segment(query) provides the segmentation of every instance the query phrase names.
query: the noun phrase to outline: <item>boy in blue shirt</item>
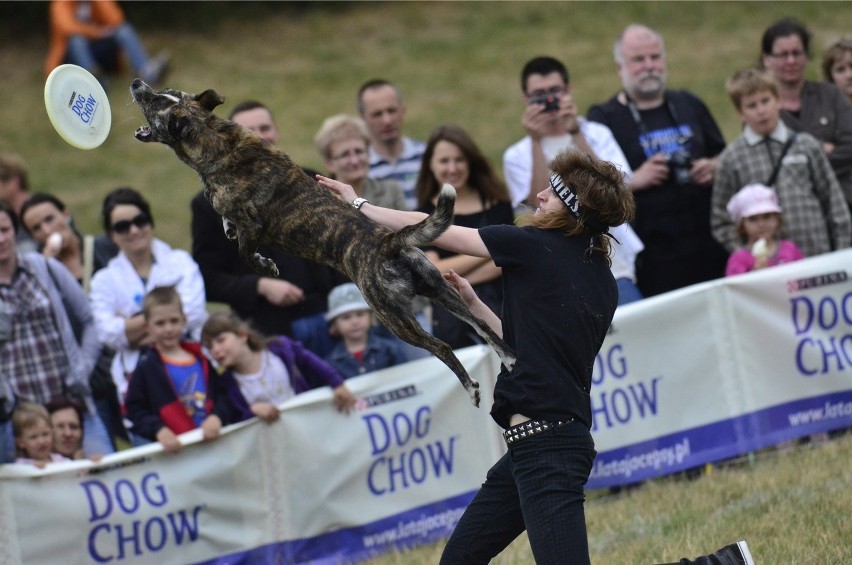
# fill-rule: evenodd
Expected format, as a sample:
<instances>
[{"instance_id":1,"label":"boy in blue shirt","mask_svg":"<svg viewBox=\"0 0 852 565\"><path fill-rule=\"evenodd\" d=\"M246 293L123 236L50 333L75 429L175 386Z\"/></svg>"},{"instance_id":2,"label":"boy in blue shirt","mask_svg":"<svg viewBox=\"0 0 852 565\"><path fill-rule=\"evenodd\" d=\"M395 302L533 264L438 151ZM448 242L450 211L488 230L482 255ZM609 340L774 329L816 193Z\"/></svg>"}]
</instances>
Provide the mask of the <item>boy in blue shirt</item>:
<instances>
[{"instance_id":1,"label":"boy in blue shirt","mask_svg":"<svg viewBox=\"0 0 852 565\"><path fill-rule=\"evenodd\" d=\"M205 441L218 438L221 427L239 419L233 404L228 397L222 380L211 367L211 363L203 353L200 344L181 340L186 323L180 297L174 287L156 287L145 296L143 303L143 312L147 329L153 340L151 347L140 359L130 379L125 405L135 435L160 442L166 452L177 452L182 448L177 435L201 427Z\"/></svg>"}]
</instances>

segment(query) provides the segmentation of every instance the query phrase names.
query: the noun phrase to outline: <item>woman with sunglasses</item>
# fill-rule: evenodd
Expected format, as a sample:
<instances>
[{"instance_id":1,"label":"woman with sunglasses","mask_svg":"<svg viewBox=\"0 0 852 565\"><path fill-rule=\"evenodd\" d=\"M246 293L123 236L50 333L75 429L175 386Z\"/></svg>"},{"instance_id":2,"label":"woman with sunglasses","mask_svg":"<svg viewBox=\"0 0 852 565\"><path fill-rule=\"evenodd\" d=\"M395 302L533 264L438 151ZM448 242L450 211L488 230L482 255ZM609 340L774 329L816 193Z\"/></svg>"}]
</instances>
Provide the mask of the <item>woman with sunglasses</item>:
<instances>
[{"instance_id":1,"label":"woman with sunglasses","mask_svg":"<svg viewBox=\"0 0 852 565\"><path fill-rule=\"evenodd\" d=\"M196 342L200 337L200 330L207 317L205 288L198 265L186 251L175 249L154 237L154 222L149 203L133 188L118 188L105 197L102 212L102 219L105 231L120 249L119 254L92 277L90 297L98 335L101 341L115 349L116 353L112 366L112 375L123 405L128 375L134 370L141 350L150 343L142 314L142 300L150 289L163 286L174 286L180 296L187 319L187 331Z\"/></svg>"}]
</instances>

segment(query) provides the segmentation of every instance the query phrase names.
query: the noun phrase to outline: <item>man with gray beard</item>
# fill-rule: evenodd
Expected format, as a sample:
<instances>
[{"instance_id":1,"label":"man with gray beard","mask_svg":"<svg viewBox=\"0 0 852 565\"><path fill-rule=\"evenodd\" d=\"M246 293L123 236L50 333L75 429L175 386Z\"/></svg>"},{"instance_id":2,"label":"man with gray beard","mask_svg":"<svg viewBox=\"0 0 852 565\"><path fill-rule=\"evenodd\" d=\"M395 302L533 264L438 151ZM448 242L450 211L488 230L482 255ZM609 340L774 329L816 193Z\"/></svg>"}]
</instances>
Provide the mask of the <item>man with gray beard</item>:
<instances>
[{"instance_id":1,"label":"man with gray beard","mask_svg":"<svg viewBox=\"0 0 852 565\"><path fill-rule=\"evenodd\" d=\"M728 253L711 236L709 217L712 187L718 156L726 146L721 131L704 103L689 91L667 89L666 57L663 38L655 31L643 25L632 24L625 29L614 44L614 60L624 89L604 103L592 106L587 113L587 119L609 126L634 172L630 183L637 205L633 228L646 246L636 259L637 282L643 295L649 296L723 276Z\"/></svg>"}]
</instances>

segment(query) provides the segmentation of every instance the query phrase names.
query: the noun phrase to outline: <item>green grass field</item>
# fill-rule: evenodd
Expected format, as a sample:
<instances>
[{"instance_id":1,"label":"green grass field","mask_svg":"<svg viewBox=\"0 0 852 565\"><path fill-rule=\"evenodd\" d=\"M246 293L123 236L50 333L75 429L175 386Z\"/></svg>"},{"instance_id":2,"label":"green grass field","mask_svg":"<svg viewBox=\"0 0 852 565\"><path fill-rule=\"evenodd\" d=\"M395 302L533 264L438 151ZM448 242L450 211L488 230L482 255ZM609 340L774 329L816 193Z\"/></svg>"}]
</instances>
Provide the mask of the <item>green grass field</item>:
<instances>
[{"instance_id":1,"label":"green grass field","mask_svg":"<svg viewBox=\"0 0 852 565\"><path fill-rule=\"evenodd\" d=\"M194 92L213 87L226 97L220 116L244 98L259 98L274 110L282 132L282 146L298 164L323 169L312 140L324 117L341 112L354 112L358 85L373 77L385 77L399 84L408 107L407 134L423 140L436 125L454 121L469 130L499 171L503 150L522 136L519 73L524 62L535 55L552 54L569 66L575 97L582 109L610 97L620 86L610 54L613 40L624 26L635 21L655 26L666 37L670 87L691 89L707 103L729 141L738 134L739 124L722 86L732 71L757 61L761 31L776 19L790 14L804 20L814 33L811 78L818 78L818 59L823 47L852 30L852 8L841 2L410 2L326 3L163 2L125 4L151 52L167 47L173 54L173 70L166 85ZM655 563L696 556L745 536L760 564L852 564L852 438L846 437L815 448L801 448L787 454L764 453L754 463L729 467L695 481L659 480L619 497L591 493L586 509L594 564ZM114 187L130 185L141 190L152 202L158 236L177 247L190 248L189 201L199 189L198 177L163 146L138 143L132 133L143 121L127 90L132 76L114 77L110 95L114 119L110 136L101 148L85 152L69 146L53 131L43 107L43 60L47 47L46 26L38 23L47 3L0 2L0 151L18 153L30 164L32 190L54 192L67 202L84 232L100 231L99 212L102 197ZM375 560L377 564L437 563L440 545ZM495 561L501 564L533 563L524 536Z\"/></svg>"},{"instance_id":2,"label":"green grass field","mask_svg":"<svg viewBox=\"0 0 852 565\"><path fill-rule=\"evenodd\" d=\"M849 464L852 453L852 435L848 435L818 446L805 445L785 453L768 450L721 468L714 468L709 474L691 481L669 478L647 482L640 488L618 495L594 491L587 494L586 511L591 560L594 565L673 563L684 557L692 559L740 539L746 539L757 565L836 565L852 563L852 469ZM438 563L443 546L442 542L368 561L373 565L424 565ZM496 565L530 565L534 563L526 537L522 535L492 562Z\"/></svg>"},{"instance_id":3,"label":"green grass field","mask_svg":"<svg viewBox=\"0 0 852 565\"><path fill-rule=\"evenodd\" d=\"M259 98L273 108L283 133L281 145L297 163L323 169L312 139L324 118L338 112L354 112L356 91L363 81L381 75L399 84L408 107L407 135L422 139L439 123L455 122L469 130L499 171L502 151L524 134L519 122L522 108L518 75L524 62L535 55L550 54L566 61L580 108L605 99L620 87L610 52L613 39L628 23L641 22L657 26L667 41L670 86L696 91L709 106L729 140L740 128L723 91L724 80L733 70L756 61L761 31L774 20L789 13L806 21L814 33L815 52L852 28L852 12L843 3L635 2L443 2L369 3L127 2L126 9L151 52L167 47L173 54L173 71L166 84L193 92L213 87L227 98L219 113L226 114L240 99ZM66 200L84 231L100 230L98 214L102 197L113 188L127 184L143 191L152 202L159 236L176 246L189 247L189 199L200 188L195 174L164 147L140 144L131 134L143 122L127 91L131 75L115 77L110 93L114 121L109 139L100 148L86 152L69 146L53 131L43 107L43 59L47 48L46 3L0 2L0 43L0 150L20 153L31 167L33 190L54 192ZM816 77L817 62L809 70Z\"/></svg>"}]
</instances>

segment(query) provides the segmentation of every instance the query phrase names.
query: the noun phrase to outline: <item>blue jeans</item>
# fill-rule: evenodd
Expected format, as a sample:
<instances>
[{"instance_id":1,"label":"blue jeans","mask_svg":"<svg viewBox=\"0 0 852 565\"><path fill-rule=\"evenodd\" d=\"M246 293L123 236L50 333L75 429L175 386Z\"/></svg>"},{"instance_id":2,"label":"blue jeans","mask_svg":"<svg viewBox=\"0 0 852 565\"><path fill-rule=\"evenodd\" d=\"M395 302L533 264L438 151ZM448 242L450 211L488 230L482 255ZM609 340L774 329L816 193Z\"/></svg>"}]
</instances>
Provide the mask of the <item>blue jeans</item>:
<instances>
[{"instance_id":1,"label":"blue jeans","mask_svg":"<svg viewBox=\"0 0 852 565\"><path fill-rule=\"evenodd\" d=\"M641 292L635 283L631 279L624 277L617 279L618 297L618 306L619 306L640 300L644 298Z\"/></svg>"},{"instance_id":2,"label":"blue jeans","mask_svg":"<svg viewBox=\"0 0 852 565\"><path fill-rule=\"evenodd\" d=\"M486 564L526 529L535 562L541 564L567 563L578 565L590 563L584 509L584 486L588 479L596 453L590 432L582 423L574 422L514 443L507 453L489 470L485 482L464 513L445 547L441 560L442 565Z\"/></svg>"},{"instance_id":3,"label":"blue jeans","mask_svg":"<svg viewBox=\"0 0 852 565\"><path fill-rule=\"evenodd\" d=\"M149 59L141 41L132 26L127 22L118 27L112 36L99 39L91 40L81 35L72 35L69 39L66 53L65 61L82 67L94 73L98 67L105 71L115 71L119 52L123 52L136 72L141 73L145 68ZM146 81L149 77L142 76Z\"/></svg>"}]
</instances>

